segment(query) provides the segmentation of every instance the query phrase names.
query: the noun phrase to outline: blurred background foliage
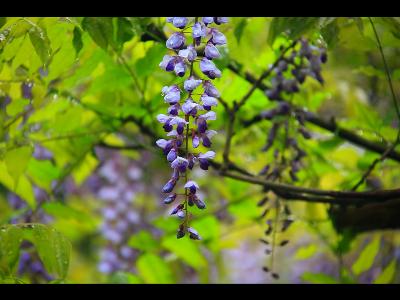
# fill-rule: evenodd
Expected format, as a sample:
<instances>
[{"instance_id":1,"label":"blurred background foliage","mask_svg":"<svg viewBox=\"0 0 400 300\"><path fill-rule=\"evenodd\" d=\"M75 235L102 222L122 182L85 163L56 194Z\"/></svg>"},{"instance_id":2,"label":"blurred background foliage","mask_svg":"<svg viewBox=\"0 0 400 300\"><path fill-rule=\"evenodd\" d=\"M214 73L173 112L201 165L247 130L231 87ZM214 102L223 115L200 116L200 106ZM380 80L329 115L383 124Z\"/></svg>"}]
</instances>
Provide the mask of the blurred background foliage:
<instances>
[{"instance_id":1,"label":"blurred background foliage","mask_svg":"<svg viewBox=\"0 0 400 300\"><path fill-rule=\"evenodd\" d=\"M264 252L266 246L259 242L266 228L263 208L256 205L263 196L261 187L219 176L214 170L194 172L207 202L207 209L196 214L192 225L202 234L203 240L175 239L177 220L168 216L170 208L162 204L161 187L168 178L170 170L161 152L146 134L146 129L162 137L163 131L155 116L166 109L160 93L162 86L174 84L178 80L157 66L167 52L162 36L171 34L175 29L162 18L120 17L116 18L74 17L0 17L0 214L0 281L15 283L188 283L399 283L400 236L397 230L371 230L359 233L337 229L328 204L296 201L288 203L296 221L284 235L290 242L276 251L275 265L281 279L275 280L261 269L270 259ZM308 79L291 101L327 120L334 118L337 123L369 140L387 144L395 140L399 126L379 49L368 18L251 18L233 17L221 29L227 37L229 45L220 49L223 57L216 62L223 75L215 83L228 105L239 100L252 86L227 66L234 61L238 69L258 77L280 54L280 47L301 36L328 48L328 62L322 68L325 84ZM299 186L338 190L350 189L380 155L349 143L330 132L308 123L313 139L300 141L308 155L299 174ZM266 121L244 128L237 122L232 143L231 160L252 173L258 173L266 163L273 160L273 153L260 151L265 142L271 123ZM373 18L391 74L396 94L400 89L400 18ZM400 177L398 162L388 159L378 165L361 188L365 190L376 188L398 188ZM238 120L246 119L276 105L257 89L238 113ZM227 115L221 104L216 109L218 117L211 127L218 131L213 147L217 154L216 161L222 161Z\"/></svg>"}]
</instances>

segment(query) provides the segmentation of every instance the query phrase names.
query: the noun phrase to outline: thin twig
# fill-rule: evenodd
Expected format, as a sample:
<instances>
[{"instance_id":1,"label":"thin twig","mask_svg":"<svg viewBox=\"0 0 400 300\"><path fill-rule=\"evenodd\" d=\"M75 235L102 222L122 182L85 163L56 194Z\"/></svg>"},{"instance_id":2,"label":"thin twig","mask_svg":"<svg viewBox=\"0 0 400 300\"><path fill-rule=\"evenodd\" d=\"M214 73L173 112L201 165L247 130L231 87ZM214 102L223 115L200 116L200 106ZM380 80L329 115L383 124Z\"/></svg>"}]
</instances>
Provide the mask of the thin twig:
<instances>
[{"instance_id":1,"label":"thin twig","mask_svg":"<svg viewBox=\"0 0 400 300\"><path fill-rule=\"evenodd\" d=\"M384 161L387 157L390 152L394 150L397 145L399 144L400 140L400 131L399 129L398 134L396 140L392 145L392 146L387 149L380 157L374 160L362 177L352 189L352 191L356 191L358 187L362 184L374 169L378 163Z\"/></svg>"},{"instance_id":2,"label":"thin twig","mask_svg":"<svg viewBox=\"0 0 400 300\"><path fill-rule=\"evenodd\" d=\"M392 99L395 107L399 122L400 122L400 111L396 96L394 90L391 78L390 73L386 60L385 56L383 52L382 45L380 41L379 37L374 24L371 18L372 17L368 17L369 20L373 29L378 45L379 49L384 65L388 81L392 95Z\"/></svg>"},{"instance_id":3,"label":"thin twig","mask_svg":"<svg viewBox=\"0 0 400 300\"><path fill-rule=\"evenodd\" d=\"M253 85L248 92L243 97L238 103L237 107L237 111L240 107L244 105L245 103L262 82L265 78L269 76L280 61L283 58L287 51L294 47L297 43L299 41L295 40L290 44L290 45L283 50L281 54L270 67L265 71L262 74L253 84Z\"/></svg>"}]
</instances>

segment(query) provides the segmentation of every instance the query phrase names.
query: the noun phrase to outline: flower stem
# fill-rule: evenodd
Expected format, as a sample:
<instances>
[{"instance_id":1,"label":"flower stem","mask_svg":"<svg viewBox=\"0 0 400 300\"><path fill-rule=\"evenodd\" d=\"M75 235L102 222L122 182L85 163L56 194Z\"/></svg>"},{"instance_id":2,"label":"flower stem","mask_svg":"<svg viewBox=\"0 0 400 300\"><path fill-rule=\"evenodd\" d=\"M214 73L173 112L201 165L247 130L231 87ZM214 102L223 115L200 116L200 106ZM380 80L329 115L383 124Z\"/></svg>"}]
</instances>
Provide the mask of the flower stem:
<instances>
[{"instance_id":1,"label":"flower stem","mask_svg":"<svg viewBox=\"0 0 400 300\"><path fill-rule=\"evenodd\" d=\"M185 121L189 123L186 125L185 147L185 155L187 160L189 160L188 142L189 138L190 126L189 124L190 117L189 115L185 115ZM184 207L185 211L185 219L184 224L185 222L185 226L187 229L189 224L188 204L188 191L189 190L185 189L185 203ZM193 70L194 62L191 62L190 67L190 73L189 77L193 76ZM185 183L188 182L188 169L186 169L185 174ZM193 41L192 43L195 48L195 40L193 37ZM195 23L197 22L198 18L197 16L195 19ZM189 93L189 98L191 95L191 93Z\"/></svg>"}]
</instances>

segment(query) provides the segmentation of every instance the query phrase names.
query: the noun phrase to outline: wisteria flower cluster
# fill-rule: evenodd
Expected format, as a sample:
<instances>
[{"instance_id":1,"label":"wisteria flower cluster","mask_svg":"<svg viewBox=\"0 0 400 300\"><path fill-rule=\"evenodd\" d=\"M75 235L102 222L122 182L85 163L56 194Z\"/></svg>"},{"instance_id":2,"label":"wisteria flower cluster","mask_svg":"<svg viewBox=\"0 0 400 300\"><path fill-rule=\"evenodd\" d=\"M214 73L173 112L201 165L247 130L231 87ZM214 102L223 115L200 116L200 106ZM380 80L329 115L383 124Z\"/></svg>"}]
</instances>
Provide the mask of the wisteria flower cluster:
<instances>
[{"instance_id":1,"label":"wisteria flower cluster","mask_svg":"<svg viewBox=\"0 0 400 300\"><path fill-rule=\"evenodd\" d=\"M142 176L142 170L139 164L133 160L128 160L117 153L109 153L109 151L97 151L103 162L96 175L92 177L92 189L96 189L97 197L104 201L101 210L103 218L100 230L103 237L108 243L100 250L100 261L98 265L99 271L106 274L111 274L118 271L133 272L135 260L138 255L138 251L128 245L128 240L131 235L139 229L142 219L140 215L134 207L135 197L138 192L143 192L144 186L140 180ZM121 174L127 175L121 177Z\"/></svg>"},{"instance_id":2,"label":"wisteria flower cluster","mask_svg":"<svg viewBox=\"0 0 400 300\"><path fill-rule=\"evenodd\" d=\"M300 170L302 158L306 157L306 152L300 147L296 138L297 132L305 139L309 139L313 136L305 127L305 121L307 117L304 112L295 108L287 99L299 91L299 85L303 84L307 76L312 77L322 84L324 81L321 74L321 65L327 61L326 49L310 45L308 41L303 38L292 43L292 51L288 56L283 55L274 65L272 72L274 76L271 81L271 87L264 92L269 99L279 101L275 108L261 112L260 117L272 121L266 142L261 151L268 151L273 147L278 134L282 133L284 147L276 146L273 153L274 159L261 170L260 174L272 181L281 181L284 176L284 172L288 171L289 176L292 181L298 181L297 174ZM264 253L271 255L270 266L263 266L263 271L267 272L275 279L279 279L279 275L274 268L274 256L275 246L286 246L290 240L284 239L277 241L277 234L281 234L287 230L294 220L287 204L281 203L278 194L271 198L266 188L264 198L259 201L258 206L265 208L260 218L267 218L266 222L267 228L265 232L265 237L259 240L268 247ZM273 211L274 219L269 216L271 211ZM300 45L296 51L297 44Z\"/></svg>"},{"instance_id":3,"label":"wisteria flower cluster","mask_svg":"<svg viewBox=\"0 0 400 300\"><path fill-rule=\"evenodd\" d=\"M267 179L276 180L280 178L282 171L286 168L285 164L290 167L289 174L292 181L298 181L297 173L300 169L301 159L306 156L306 152L300 148L295 137L290 135L289 120L293 115L297 121L296 130L305 139L309 139L313 136L305 127L305 121L306 117L303 112L295 109L291 103L284 99L299 92L299 86L305 82L307 76L312 77L322 84L324 81L321 72L321 65L327 61L327 54L325 48L320 48L310 44L306 39L302 38L294 43L292 51L289 55L281 57L273 71L274 76L271 81L271 87L266 90L265 93L269 99L278 101L277 106L272 109L261 112L260 116L263 119L272 120L272 125L268 134L266 143L262 150L267 152L273 145L279 130L283 128L285 139L285 150L291 152L291 159L289 163L287 159L278 160L278 156L283 155L279 149L275 149L274 154L275 160L273 166L270 164L266 165L261 172L261 175L266 175ZM296 44L300 44L298 49L295 48Z\"/></svg>"},{"instance_id":4,"label":"wisteria flower cluster","mask_svg":"<svg viewBox=\"0 0 400 300\"><path fill-rule=\"evenodd\" d=\"M284 234L288 229L294 220L288 205L280 200L278 196L274 195L270 195L266 193L266 195L259 201L257 205L265 208L262 217L267 216L266 224L267 228L264 233L265 236L259 240L266 246L265 254L271 256L270 265L268 266L263 266L263 271L270 274L272 278L279 279L279 275L274 268L273 253L276 249L276 246L282 247L288 244L289 240L284 238ZM270 217L272 211L274 211L273 218Z\"/></svg>"},{"instance_id":5,"label":"wisteria flower cluster","mask_svg":"<svg viewBox=\"0 0 400 300\"><path fill-rule=\"evenodd\" d=\"M225 35L213 26L227 23L227 17L204 17L200 18L176 17L168 17L167 22L172 23L178 30L171 35L166 42L166 47L171 50L171 54L165 55L159 66L167 72L173 72L179 77L183 77L188 74L182 85L177 84L163 87L162 92L165 102L169 104L167 114L159 114L156 119L161 123L170 140L160 139L155 143L161 148L172 168L172 174L170 179L161 190L168 195L164 200L164 204L170 204L180 198L180 203L172 210L171 214L176 215L183 220L178 229L177 238L182 238L187 232L191 239L200 240L200 236L195 229L189 226L188 206L195 206L200 209L204 209L206 205L200 198L198 194L199 186L195 181L189 179L188 170L192 170L197 163L204 170L209 170L209 160L214 158L215 152L210 150L205 152L193 153L189 152L189 138L193 149L200 147L210 148L212 144L211 139L217 132L208 128L208 122L216 119L216 113L211 109L218 104L217 98L221 95L210 80L221 77L221 72L213 61L221 56L218 47L227 43ZM184 195L173 192L177 183L182 177L184 181ZM199 64L200 69L205 78L195 74L194 67L195 62ZM191 27L191 43L185 34Z\"/></svg>"}]
</instances>

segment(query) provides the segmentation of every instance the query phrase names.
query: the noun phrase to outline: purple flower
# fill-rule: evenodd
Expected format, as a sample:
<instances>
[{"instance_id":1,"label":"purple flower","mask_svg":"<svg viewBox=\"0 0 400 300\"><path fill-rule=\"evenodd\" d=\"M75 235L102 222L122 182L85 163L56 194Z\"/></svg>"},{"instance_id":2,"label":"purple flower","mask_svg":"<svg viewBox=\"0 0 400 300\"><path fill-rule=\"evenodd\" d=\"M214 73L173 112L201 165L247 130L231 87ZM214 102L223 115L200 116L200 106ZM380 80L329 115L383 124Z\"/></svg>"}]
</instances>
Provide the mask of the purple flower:
<instances>
[{"instance_id":1,"label":"purple flower","mask_svg":"<svg viewBox=\"0 0 400 300\"><path fill-rule=\"evenodd\" d=\"M167 86L163 87L162 92L163 95L165 95L164 98L165 102L169 103L170 104L175 104L179 102L180 98L180 90L177 85L173 85L169 87Z\"/></svg>"},{"instance_id":2,"label":"purple flower","mask_svg":"<svg viewBox=\"0 0 400 300\"><path fill-rule=\"evenodd\" d=\"M184 207L184 205L182 204L180 204L174 208L171 212L170 214L173 215L177 213L177 212L182 210Z\"/></svg>"},{"instance_id":3,"label":"purple flower","mask_svg":"<svg viewBox=\"0 0 400 300\"><path fill-rule=\"evenodd\" d=\"M201 238L196 230L191 227L188 228L189 236L190 238L196 240L201 240Z\"/></svg>"},{"instance_id":4,"label":"purple flower","mask_svg":"<svg viewBox=\"0 0 400 300\"><path fill-rule=\"evenodd\" d=\"M200 142L200 137L198 135L194 134L192 137L192 144L193 148L197 148L199 146Z\"/></svg>"},{"instance_id":5,"label":"purple flower","mask_svg":"<svg viewBox=\"0 0 400 300\"><path fill-rule=\"evenodd\" d=\"M211 59L218 58L221 56L218 49L211 43L210 42L206 45L204 53L207 58L211 60Z\"/></svg>"},{"instance_id":6,"label":"purple flower","mask_svg":"<svg viewBox=\"0 0 400 300\"><path fill-rule=\"evenodd\" d=\"M218 30L214 28L212 28L211 31L212 36L211 41L214 45L225 45L226 43L226 39L225 35Z\"/></svg>"},{"instance_id":7,"label":"purple flower","mask_svg":"<svg viewBox=\"0 0 400 300\"><path fill-rule=\"evenodd\" d=\"M200 134L205 133L205 132L207 129L208 128L206 120L203 118L198 118L197 121L197 129Z\"/></svg>"},{"instance_id":8,"label":"purple flower","mask_svg":"<svg viewBox=\"0 0 400 300\"><path fill-rule=\"evenodd\" d=\"M181 122L177 124L177 126L176 131L178 135L182 135L184 131L185 125L185 123Z\"/></svg>"},{"instance_id":9,"label":"purple flower","mask_svg":"<svg viewBox=\"0 0 400 300\"><path fill-rule=\"evenodd\" d=\"M202 118L206 120L216 120L216 113L212 111L210 111L204 114L199 116L199 118Z\"/></svg>"},{"instance_id":10,"label":"purple flower","mask_svg":"<svg viewBox=\"0 0 400 300\"><path fill-rule=\"evenodd\" d=\"M201 97L202 104L205 110L210 110L212 106L217 106L218 102L216 98L208 96L203 94Z\"/></svg>"},{"instance_id":11,"label":"purple flower","mask_svg":"<svg viewBox=\"0 0 400 300\"><path fill-rule=\"evenodd\" d=\"M168 141L164 139L160 139L156 141L157 146L161 147L160 148L164 149L166 148L169 143L170 145L170 141Z\"/></svg>"},{"instance_id":12,"label":"purple flower","mask_svg":"<svg viewBox=\"0 0 400 300\"><path fill-rule=\"evenodd\" d=\"M175 149L171 149L168 154L167 156L167 160L170 162L172 162L177 158L177 154Z\"/></svg>"},{"instance_id":13,"label":"purple flower","mask_svg":"<svg viewBox=\"0 0 400 300\"><path fill-rule=\"evenodd\" d=\"M171 35L171 36L166 42L166 47L169 49L180 49L184 44L186 39L183 33L177 32L176 32Z\"/></svg>"},{"instance_id":14,"label":"purple flower","mask_svg":"<svg viewBox=\"0 0 400 300\"><path fill-rule=\"evenodd\" d=\"M187 182L184 186L184 188L190 189L189 190L191 194L195 194L197 189L199 189L199 188L198 184L194 181L191 180Z\"/></svg>"},{"instance_id":15,"label":"purple flower","mask_svg":"<svg viewBox=\"0 0 400 300\"><path fill-rule=\"evenodd\" d=\"M32 91L33 83L31 82L23 82L21 85L21 93L23 97L24 98L28 99L32 99L33 95L32 96Z\"/></svg>"},{"instance_id":16,"label":"purple flower","mask_svg":"<svg viewBox=\"0 0 400 300\"><path fill-rule=\"evenodd\" d=\"M160 68L161 68L166 71L170 72L174 70L174 66L175 58L174 56L166 55L163 58L162 62L159 64Z\"/></svg>"},{"instance_id":17,"label":"purple flower","mask_svg":"<svg viewBox=\"0 0 400 300\"><path fill-rule=\"evenodd\" d=\"M182 77L185 75L186 69L186 64L182 61L181 60L177 62L174 67L174 70L177 76Z\"/></svg>"},{"instance_id":18,"label":"purple flower","mask_svg":"<svg viewBox=\"0 0 400 300\"><path fill-rule=\"evenodd\" d=\"M179 156L171 163L171 167L178 170L180 173L184 173L185 172L188 165L188 160L182 157Z\"/></svg>"},{"instance_id":19,"label":"purple flower","mask_svg":"<svg viewBox=\"0 0 400 300\"><path fill-rule=\"evenodd\" d=\"M196 206L200 209L205 209L206 207L205 203L199 198L198 197L197 195L190 194L189 197Z\"/></svg>"},{"instance_id":20,"label":"purple flower","mask_svg":"<svg viewBox=\"0 0 400 300\"><path fill-rule=\"evenodd\" d=\"M223 23L228 23L228 18L226 17L214 17L214 22L218 25L222 24Z\"/></svg>"},{"instance_id":21,"label":"purple flower","mask_svg":"<svg viewBox=\"0 0 400 300\"><path fill-rule=\"evenodd\" d=\"M185 27L188 22L188 18L186 17L173 17L173 18L172 22L175 27L182 29Z\"/></svg>"},{"instance_id":22,"label":"purple flower","mask_svg":"<svg viewBox=\"0 0 400 300\"><path fill-rule=\"evenodd\" d=\"M186 49L183 49L178 52L178 55L183 58L186 58L189 62L193 62L197 56L197 53L193 45L189 45Z\"/></svg>"},{"instance_id":23,"label":"purple flower","mask_svg":"<svg viewBox=\"0 0 400 300\"><path fill-rule=\"evenodd\" d=\"M177 116L179 112L180 106L177 102L176 104L169 106L168 110L168 114L172 115L173 116Z\"/></svg>"},{"instance_id":24,"label":"purple flower","mask_svg":"<svg viewBox=\"0 0 400 300\"><path fill-rule=\"evenodd\" d=\"M207 151L207 152L203 154L199 154L198 158L199 160L200 168L204 170L208 170L209 162L209 161L207 160L212 159L215 157L215 152L213 151Z\"/></svg>"},{"instance_id":25,"label":"purple flower","mask_svg":"<svg viewBox=\"0 0 400 300\"><path fill-rule=\"evenodd\" d=\"M209 80L207 80L203 82L204 92L209 96L219 98L217 97L221 97L220 96L219 92Z\"/></svg>"},{"instance_id":26,"label":"purple flower","mask_svg":"<svg viewBox=\"0 0 400 300\"><path fill-rule=\"evenodd\" d=\"M212 130L207 130L205 134L203 135L202 136L202 142L203 146L207 147L207 148L211 147L211 137L217 133L216 131Z\"/></svg>"},{"instance_id":27,"label":"purple flower","mask_svg":"<svg viewBox=\"0 0 400 300\"><path fill-rule=\"evenodd\" d=\"M175 188L176 180L170 179L165 185L162 190L164 194L165 193L169 193L173 190L174 186Z\"/></svg>"},{"instance_id":28,"label":"purple flower","mask_svg":"<svg viewBox=\"0 0 400 300\"><path fill-rule=\"evenodd\" d=\"M181 218L179 219L184 219L185 215L185 211L181 210L179 210L176 215L177 215L177 217Z\"/></svg>"},{"instance_id":29,"label":"purple flower","mask_svg":"<svg viewBox=\"0 0 400 300\"><path fill-rule=\"evenodd\" d=\"M214 21L214 17L203 17L202 19L203 23L207 25L213 23Z\"/></svg>"},{"instance_id":30,"label":"purple flower","mask_svg":"<svg viewBox=\"0 0 400 300\"><path fill-rule=\"evenodd\" d=\"M164 201L165 204L169 204L176 200L177 194L175 193L173 194L172 194L165 198Z\"/></svg>"},{"instance_id":31,"label":"purple flower","mask_svg":"<svg viewBox=\"0 0 400 300\"><path fill-rule=\"evenodd\" d=\"M171 117L164 114L159 114L158 116L157 114L157 119L160 123L164 124L165 123L171 119Z\"/></svg>"},{"instance_id":32,"label":"purple flower","mask_svg":"<svg viewBox=\"0 0 400 300\"><path fill-rule=\"evenodd\" d=\"M190 115L195 116L197 114L197 110L199 107L200 106L196 103L190 98L189 97L183 105L182 104L182 108L183 112L187 115Z\"/></svg>"},{"instance_id":33,"label":"purple flower","mask_svg":"<svg viewBox=\"0 0 400 300\"><path fill-rule=\"evenodd\" d=\"M208 58L203 58L200 62L200 68L203 73L211 79L213 79L221 77L221 72L215 65L212 61L207 59Z\"/></svg>"},{"instance_id":34,"label":"purple flower","mask_svg":"<svg viewBox=\"0 0 400 300\"><path fill-rule=\"evenodd\" d=\"M183 123L185 125L186 125L189 123L182 118L177 116L175 117L173 117L170 122L173 125L180 125L178 124Z\"/></svg>"},{"instance_id":35,"label":"purple flower","mask_svg":"<svg viewBox=\"0 0 400 300\"><path fill-rule=\"evenodd\" d=\"M192 28L192 34L194 38L198 38L205 37L206 35L206 28L204 24L200 22L198 22L194 24Z\"/></svg>"},{"instance_id":36,"label":"purple flower","mask_svg":"<svg viewBox=\"0 0 400 300\"><path fill-rule=\"evenodd\" d=\"M190 92L197 88L202 82L202 80L198 79L194 79L193 75L184 82L184 89L188 92Z\"/></svg>"},{"instance_id":37,"label":"purple flower","mask_svg":"<svg viewBox=\"0 0 400 300\"><path fill-rule=\"evenodd\" d=\"M172 148L173 146L172 141L168 141L164 139L160 139L156 141L156 143L159 147L163 149L163 152L166 156Z\"/></svg>"}]
</instances>

